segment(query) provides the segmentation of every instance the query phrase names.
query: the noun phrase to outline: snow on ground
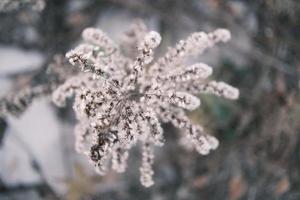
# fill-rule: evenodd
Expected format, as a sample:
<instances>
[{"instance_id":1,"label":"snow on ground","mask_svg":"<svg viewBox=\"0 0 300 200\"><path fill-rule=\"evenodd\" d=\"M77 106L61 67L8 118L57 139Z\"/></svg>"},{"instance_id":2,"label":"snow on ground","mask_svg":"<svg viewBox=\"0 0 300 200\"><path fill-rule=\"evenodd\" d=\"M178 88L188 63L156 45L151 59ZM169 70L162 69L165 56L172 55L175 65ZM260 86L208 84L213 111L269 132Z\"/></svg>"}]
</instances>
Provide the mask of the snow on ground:
<instances>
[{"instance_id":1,"label":"snow on ground","mask_svg":"<svg viewBox=\"0 0 300 200\"><path fill-rule=\"evenodd\" d=\"M19 119L13 118L8 118L8 123L10 128L6 132L3 146L0 150L0 175L6 185L16 185L22 183L34 183L40 180L39 175L35 172L30 163L30 154L34 156L41 167L47 181L53 188L62 192L64 189L62 180L66 177L65 169L63 163L62 149L60 144L61 134L59 123L52 108L50 107L48 99L41 99L35 101L24 114Z\"/></svg>"},{"instance_id":2,"label":"snow on ground","mask_svg":"<svg viewBox=\"0 0 300 200\"><path fill-rule=\"evenodd\" d=\"M0 54L1 58L0 63L0 77L2 77L7 74L20 72L34 70L34 69L38 69L40 67L44 60L44 56L40 53L36 51L28 50L23 50L19 48L11 46L2 46L1 44L0 49ZM0 87L1 89L1 84Z\"/></svg>"},{"instance_id":3,"label":"snow on ground","mask_svg":"<svg viewBox=\"0 0 300 200\"><path fill-rule=\"evenodd\" d=\"M12 81L6 78L0 78L0 98L4 96L9 92L12 87L12 83L13 85Z\"/></svg>"}]
</instances>

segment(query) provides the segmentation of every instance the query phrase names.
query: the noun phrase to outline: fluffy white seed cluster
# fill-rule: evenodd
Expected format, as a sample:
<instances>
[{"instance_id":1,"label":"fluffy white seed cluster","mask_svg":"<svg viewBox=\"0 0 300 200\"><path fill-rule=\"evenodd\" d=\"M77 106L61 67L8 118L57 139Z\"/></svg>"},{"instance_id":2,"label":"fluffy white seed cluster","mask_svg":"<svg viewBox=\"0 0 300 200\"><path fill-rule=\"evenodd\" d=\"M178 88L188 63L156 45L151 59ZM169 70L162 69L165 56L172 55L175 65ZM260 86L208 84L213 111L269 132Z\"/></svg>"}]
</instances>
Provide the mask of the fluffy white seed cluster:
<instances>
[{"instance_id":1,"label":"fluffy white seed cluster","mask_svg":"<svg viewBox=\"0 0 300 200\"><path fill-rule=\"evenodd\" d=\"M198 54L220 42L226 42L230 37L230 33L224 29L219 29L209 34L202 32L194 33L185 40L180 41L174 48L170 48L166 54L153 63L154 55L154 49L158 47L161 41L161 36L156 32L152 31L148 32L144 25L139 20L123 37L122 44L117 45L104 33L100 29L88 28L82 32L84 43L67 53L66 56L72 65L79 68L82 72L68 80L53 93L53 100L58 106L63 106L67 97L74 95L74 108L78 121L75 131L76 143L76 150L88 156L100 174L105 174L109 167L119 172L125 172L130 149L138 143L142 144L142 161L140 169L141 176L140 181L146 188L154 184L152 165L154 161L154 147L164 145L163 130L160 122L170 122L184 133L185 143L196 150L201 154L205 155L218 147L218 140L212 136L206 134L201 126L191 123L184 110L193 110L199 107L200 103L198 96L202 93L209 93L231 99L237 99L239 94L238 90L222 82L210 81L205 81L212 73L212 68L206 64L200 63L185 67L185 60L192 56Z\"/></svg>"}]
</instances>

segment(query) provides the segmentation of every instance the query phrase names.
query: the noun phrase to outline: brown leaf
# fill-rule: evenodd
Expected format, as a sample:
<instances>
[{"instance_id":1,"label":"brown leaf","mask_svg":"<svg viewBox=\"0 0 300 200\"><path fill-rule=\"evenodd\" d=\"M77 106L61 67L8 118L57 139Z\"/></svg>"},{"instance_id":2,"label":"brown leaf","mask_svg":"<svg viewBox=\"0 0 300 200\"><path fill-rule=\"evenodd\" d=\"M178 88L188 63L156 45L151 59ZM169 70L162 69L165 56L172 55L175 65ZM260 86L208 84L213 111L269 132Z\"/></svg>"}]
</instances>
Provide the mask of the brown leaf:
<instances>
[{"instance_id":1,"label":"brown leaf","mask_svg":"<svg viewBox=\"0 0 300 200\"><path fill-rule=\"evenodd\" d=\"M283 178L278 182L276 186L275 193L276 196L280 196L284 193L288 191L290 187L290 183L288 178L286 177Z\"/></svg>"},{"instance_id":2,"label":"brown leaf","mask_svg":"<svg viewBox=\"0 0 300 200\"><path fill-rule=\"evenodd\" d=\"M209 182L209 177L206 175L202 175L204 176L199 176L194 179L192 183L193 187L199 188L203 188L206 184L207 186L208 180Z\"/></svg>"},{"instance_id":3,"label":"brown leaf","mask_svg":"<svg viewBox=\"0 0 300 200\"><path fill-rule=\"evenodd\" d=\"M237 176L232 177L229 182L229 199L232 200L236 200L240 199L245 192L246 188L246 184L243 178L243 176L239 175L235 175Z\"/></svg>"}]
</instances>

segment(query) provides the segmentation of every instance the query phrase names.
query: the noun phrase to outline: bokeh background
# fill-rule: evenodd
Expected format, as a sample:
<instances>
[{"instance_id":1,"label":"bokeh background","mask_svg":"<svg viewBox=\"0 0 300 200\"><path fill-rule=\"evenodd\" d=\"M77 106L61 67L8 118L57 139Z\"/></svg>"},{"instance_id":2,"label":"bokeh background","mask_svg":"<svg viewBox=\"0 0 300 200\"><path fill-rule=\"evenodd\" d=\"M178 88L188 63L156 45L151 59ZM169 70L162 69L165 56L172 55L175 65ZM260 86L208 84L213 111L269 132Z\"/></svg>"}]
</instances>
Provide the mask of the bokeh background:
<instances>
[{"instance_id":1,"label":"bokeh background","mask_svg":"<svg viewBox=\"0 0 300 200\"><path fill-rule=\"evenodd\" d=\"M296 0L259 0L255 1L221 0L47 0L43 9L35 9L35 0L19 0L25 2L10 9L3 8L0 12L0 99L11 93L16 93L25 86L43 83L47 78L46 70L55 55L62 55L81 41L80 34L85 27L94 26L106 31L116 41L135 19L140 17L152 29L160 32L164 40L158 51L162 54L170 45L196 31L211 31L219 27L228 28L232 34L232 40L208 51L197 59L214 67L213 78L227 82L240 89L240 100L230 101L208 95L201 97L203 103L199 109L189 115L195 121L202 124L208 132L216 136L220 141L220 147L206 157L184 150L177 142L176 130L169 124L164 125L165 134L167 141L163 147L156 149L154 186L147 189L139 184L139 174L140 154L136 148L131 152L128 170L122 174L111 172L103 177L96 175L85 157L76 154L74 150L74 141L73 130L75 119L70 105L63 109L56 108L47 96L35 99L28 109L18 118L7 116L0 118L0 199L71 199L96 199L113 200L117 199L194 200L300 200L300 99L299 95L300 51L300 2Z\"/></svg>"}]
</instances>

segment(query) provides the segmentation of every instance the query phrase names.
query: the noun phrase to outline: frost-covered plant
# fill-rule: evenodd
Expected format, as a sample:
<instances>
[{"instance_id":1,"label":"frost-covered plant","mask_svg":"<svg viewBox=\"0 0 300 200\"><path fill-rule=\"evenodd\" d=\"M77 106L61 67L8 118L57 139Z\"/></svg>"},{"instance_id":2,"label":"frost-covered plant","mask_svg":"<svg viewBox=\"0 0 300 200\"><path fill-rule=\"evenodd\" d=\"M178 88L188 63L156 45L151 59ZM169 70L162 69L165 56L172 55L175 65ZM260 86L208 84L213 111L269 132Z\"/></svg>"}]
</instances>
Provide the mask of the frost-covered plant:
<instances>
[{"instance_id":1,"label":"frost-covered plant","mask_svg":"<svg viewBox=\"0 0 300 200\"><path fill-rule=\"evenodd\" d=\"M74 75L78 73L76 69L70 67L70 65L65 59L62 55L55 55L52 64L51 62L47 68L46 73L46 77L43 77L39 84L33 84L31 83L22 87L18 90L14 90L5 96L0 99L0 118L9 115L13 115L11 116L17 117L21 116L26 109L31 105L34 100L38 98L47 96L52 95L53 91L60 85L69 77ZM37 82L34 81L35 77L34 76L32 82ZM40 74L36 75L40 78Z\"/></svg>"},{"instance_id":2,"label":"frost-covered plant","mask_svg":"<svg viewBox=\"0 0 300 200\"><path fill-rule=\"evenodd\" d=\"M165 55L153 63L154 49L158 47L161 41L161 36L156 32L152 31L148 32L145 26L140 22L133 25L129 31L125 33L122 44L119 46L110 39L105 33L98 29L92 28L85 29L82 34L84 43L67 53L66 56L71 64L78 68L83 72L69 79L53 93L53 100L58 106L63 106L67 97L75 96L74 108L78 121L75 131L76 141L76 150L88 156L100 174L105 174L110 162L113 169L119 172L125 171L130 149L139 142L142 146L142 163L140 169L141 176L140 181L146 188L154 184L152 166L154 158L153 146L160 146L164 145L163 130L160 122L170 122L185 133L186 142L201 154L205 155L218 147L218 140L214 137L205 133L200 125L192 123L185 113L186 110L194 110L200 106L199 94L208 93L231 99L237 99L240 91L224 82L210 81L206 80L212 73L212 68L206 64L200 62L186 67L185 62L188 58L202 53L207 49L213 47L216 43L229 41L230 37L229 31L225 29L218 29L211 33L197 32L192 34L185 40L179 41L175 47L169 49Z\"/></svg>"},{"instance_id":3,"label":"frost-covered plant","mask_svg":"<svg viewBox=\"0 0 300 200\"><path fill-rule=\"evenodd\" d=\"M34 10L39 11L43 10L45 6L45 1L43 0L1 0L0 3L0 12L7 12L15 10L21 7L29 7Z\"/></svg>"}]
</instances>

